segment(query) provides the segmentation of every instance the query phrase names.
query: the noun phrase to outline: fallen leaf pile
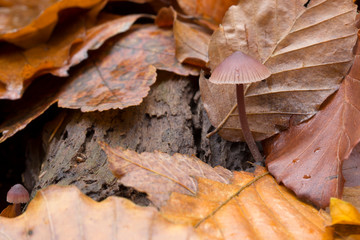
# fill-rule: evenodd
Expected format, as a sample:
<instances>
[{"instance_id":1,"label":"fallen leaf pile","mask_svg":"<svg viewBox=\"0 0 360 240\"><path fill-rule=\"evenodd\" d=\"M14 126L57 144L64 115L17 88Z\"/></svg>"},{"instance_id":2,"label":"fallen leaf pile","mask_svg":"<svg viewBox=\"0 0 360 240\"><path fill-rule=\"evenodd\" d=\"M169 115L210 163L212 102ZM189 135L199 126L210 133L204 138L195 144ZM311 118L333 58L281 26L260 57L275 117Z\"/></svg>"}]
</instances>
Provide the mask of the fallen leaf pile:
<instances>
[{"instance_id":1,"label":"fallen leaf pile","mask_svg":"<svg viewBox=\"0 0 360 240\"><path fill-rule=\"evenodd\" d=\"M198 76L202 103L215 130L208 134L208 138L217 132L227 141L242 141L243 137L236 109L235 85L213 85L207 80L214 68L235 51L241 51L259 60L270 69L272 75L263 81L245 86L246 107L250 128L257 141L264 140L267 169L258 166L254 173L230 171L220 166L213 168L196 157L179 154L169 155L158 151L139 153L128 149L114 148L103 141L99 144L108 157L111 172L118 178L117 182L147 194L151 206L141 207L125 199L113 196L99 203L87 197L74 187L51 186L38 192L23 214L13 219L0 217L0 239L276 239L359 239L360 203L359 144L360 138L360 44L356 45L360 14L355 21L358 6L351 0L256 0L160 0L66 0L16 1L0 0L0 127L0 143L17 133L55 104L62 108L76 109L83 112L118 110L141 104L159 77L157 71L165 71L184 76ZM330 215L319 208L326 208L330 203ZM342 192L349 203L331 197L342 198ZM134 13L124 7L134 6ZM9 207L2 213L9 217ZM128 12L122 16L114 13Z\"/></svg>"}]
</instances>

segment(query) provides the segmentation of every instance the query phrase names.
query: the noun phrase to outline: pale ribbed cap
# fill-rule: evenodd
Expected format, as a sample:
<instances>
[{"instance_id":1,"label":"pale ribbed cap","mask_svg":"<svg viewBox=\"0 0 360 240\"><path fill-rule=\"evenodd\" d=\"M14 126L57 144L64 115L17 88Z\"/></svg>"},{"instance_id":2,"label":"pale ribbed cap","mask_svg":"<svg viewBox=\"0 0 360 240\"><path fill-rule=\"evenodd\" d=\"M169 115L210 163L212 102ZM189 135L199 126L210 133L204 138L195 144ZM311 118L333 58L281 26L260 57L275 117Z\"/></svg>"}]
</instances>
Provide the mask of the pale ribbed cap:
<instances>
[{"instance_id":1,"label":"pale ribbed cap","mask_svg":"<svg viewBox=\"0 0 360 240\"><path fill-rule=\"evenodd\" d=\"M220 84L244 84L256 82L260 81L269 77L271 74L270 70L264 65L252 57L245 54L240 51L237 51L228 57L214 69L209 80L211 83Z\"/></svg>"},{"instance_id":2,"label":"pale ribbed cap","mask_svg":"<svg viewBox=\"0 0 360 240\"><path fill-rule=\"evenodd\" d=\"M7 194L7 202L17 204L21 203L25 203L29 201L29 194L27 190L20 184L17 184L10 188L10 189Z\"/></svg>"}]
</instances>

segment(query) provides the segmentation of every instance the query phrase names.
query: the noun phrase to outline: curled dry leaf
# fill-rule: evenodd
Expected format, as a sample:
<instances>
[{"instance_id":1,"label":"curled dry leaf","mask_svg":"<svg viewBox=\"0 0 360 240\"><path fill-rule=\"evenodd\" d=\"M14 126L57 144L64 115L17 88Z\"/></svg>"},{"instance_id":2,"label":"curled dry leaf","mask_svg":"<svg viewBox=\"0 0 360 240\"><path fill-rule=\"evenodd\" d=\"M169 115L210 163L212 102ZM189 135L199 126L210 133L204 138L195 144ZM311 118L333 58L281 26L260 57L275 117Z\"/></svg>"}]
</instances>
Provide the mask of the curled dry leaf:
<instances>
[{"instance_id":1,"label":"curled dry leaf","mask_svg":"<svg viewBox=\"0 0 360 240\"><path fill-rule=\"evenodd\" d=\"M176 47L176 56L178 60L182 63L186 63L197 66L204 67L208 61L208 47L210 39L210 34L208 33L202 27L180 21L177 17L175 19L173 26L173 30L175 39Z\"/></svg>"},{"instance_id":2,"label":"curled dry leaf","mask_svg":"<svg viewBox=\"0 0 360 240\"><path fill-rule=\"evenodd\" d=\"M0 69L0 98L7 99L16 99L20 98L26 87L31 83L33 79L41 75L48 73L58 76L67 76L67 71L70 67L75 65L87 58L87 51L96 49L102 45L105 40L119 33L127 31L130 27L138 18L148 16L146 15L132 15L121 17L121 16L106 14L100 14L96 23L92 23L92 19L91 15L87 15L73 19L69 22L66 22L57 27L56 30L47 43L41 44L26 50L6 45L1 46L0 63L4 67Z\"/></svg>"},{"instance_id":3,"label":"curled dry leaf","mask_svg":"<svg viewBox=\"0 0 360 240\"><path fill-rule=\"evenodd\" d=\"M232 195L242 186L254 179L254 177L264 173L264 169L257 169L256 174L245 172L235 172L231 184L226 184L203 178L198 178L198 191L196 196L189 196L177 193L172 194L167 204L161 210L162 215L169 220L176 223L182 223L195 225L206 216L210 215L212 216L199 225L197 230L206 235L208 239L331 239L325 229L327 222L319 212L314 208L296 199L292 193L282 186L278 185L274 179L268 175L261 178L251 185L240 192L238 196L231 200L221 208L215 214L211 215L212 212Z\"/></svg>"},{"instance_id":4,"label":"curled dry leaf","mask_svg":"<svg viewBox=\"0 0 360 240\"><path fill-rule=\"evenodd\" d=\"M321 207L325 207L329 205L330 197L334 197L341 198L344 184L344 180L342 172L342 167L343 161L349 157L352 150L360 140L360 56L356 55L353 67L343 82L339 90L319 113L307 122L291 128L268 143L268 147L270 151L266 161L269 170L276 178L279 182L283 182L285 186L293 190L298 196L309 200ZM356 54L360 54L360 48L359 48Z\"/></svg>"},{"instance_id":5,"label":"curled dry leaf","mask_svg":"<svg viewBox=\"0 0 360 240\"><path fill-rule=\"evenodd\" d=\"M9 42L21 47L28 48L33 46L41 42L46 42L49 38L58 20L58 16L60 12L69 9L81 8L86 9L96 9L97 12L104 6L107 1L105 0L55 0L57 1L51 0L14 0L6 7L2 7L0 11L1 15L0 35L0 40Z\"/></svg>"},{"instance_id":6,"label":"curled dry leaf","mask_svg":"<svg viewBox=\"0 0 360 240\"><path fill-rule=\"evenodd\" d=\"M11 219L0 217L0 239L25 239L29 238L34 239L88 239L86 240L97 239L200 239L201 235L197 234L192 227L186 225L174 224L164 219L155 208L138 206L126 199L115 197L110 197L99 203L94 201L80 192L77 188L73 186L63 187L54 185L38 192L35 197L30 203L25 213L15 219Z\"/></svg>"},{"instance_id":7,"label":"curled dry leaf","mask_svg":"<svg viewBox=\"0 0 360 240\"><path fill-rule=\"evenodd\" d=\"M164 205L172 192L194 195L197 191L197 184L194 177L202 177L223 183L228 183L232 175L231 172L221 167L212 168L195 157L179 154L175 154L171 156L165 153L160 152L148 153L146 152L139 154L131 150L125 150L121 148L112 148L105 143L99 143L108 156L108 160L110 164L110 169L116 177L118 177L122 184L136 188L139 191L146 192L149 198L155 206L159 207Z\"/></svg>"},{"instance_id":8,"label":"curled dry leaf","mask_svg":"<svg viewBox=\"0 0 360 240\"><path fill-rule=\"evenodd\" d=\"M4 100L0 101L0 143L2 142L27 126L31 121L39 116L49 108L53 104L58 100L59 93L59 89L64 85L64 81L60 79L54 77L48 76L43 76L35 81L29 88L21 99L13 101L11 100Z\"/></svg>"},{"instance_id":9,"label":"curled dry leaf","mask_svg":"<svg viewBox=\"0 0 360 240\"><path fill-rule=\"evenodd\" d=\"M198 17L200 21L208 26L213 29L216 29L220 23L225 13L231 5L237 4L240 0L176 0L181 8L186 14L191 16Z\"/></svg>"},{"instance_id":10,"label":"curled dry leaf","mask_svg":"<svg viewBox=\"0 0 360 240\"><path fill-rule=\"evenodd\" d=\"M175 59L175 47L173 36L171 30L160 29L152 25L146 25L144 26L135 26L125 34L109 40L83 65L70 77L69 83L60 95L59 102L59 107L80 109L83 111L101 111L111 109L125 108L131 106L140 104L143 98L147 95L151 85L156 81L156 69L174 72L180 75L198 75L198 69L194 67L182 65Z\"/></svg>"},{"instance_id":11,"label":"curled dry leaf","mask_svg":"<svg viewBox=\"0 0 360 240\"><path fill-rule=\"evenodd\" d=\"M223 20L221 27L214 32L209 45L209 66L212 70L235 51L241 51L257 59L266 65L272 71L272 76L265 81L248 85L246 91L246 107L250 128L257 140L262 140L288 127L290 118L296 123L306 120L315 114L322 102L338 88L341 81L351 66L353 57L352 50L356 40L356 29L354 22L357 6L350 0L313 0L305 7L306 0L276 1L261 0L257 1L246 0L241 2L236 6L230 7ZM235 88L231 86L216 86L203 79L201 90L203 102L212 124L217 127L226 117L236 103ZM225 139L231 141L238 141L243 140L237 112L233 112L218 133Z\"/></svg>"}]
</instances>

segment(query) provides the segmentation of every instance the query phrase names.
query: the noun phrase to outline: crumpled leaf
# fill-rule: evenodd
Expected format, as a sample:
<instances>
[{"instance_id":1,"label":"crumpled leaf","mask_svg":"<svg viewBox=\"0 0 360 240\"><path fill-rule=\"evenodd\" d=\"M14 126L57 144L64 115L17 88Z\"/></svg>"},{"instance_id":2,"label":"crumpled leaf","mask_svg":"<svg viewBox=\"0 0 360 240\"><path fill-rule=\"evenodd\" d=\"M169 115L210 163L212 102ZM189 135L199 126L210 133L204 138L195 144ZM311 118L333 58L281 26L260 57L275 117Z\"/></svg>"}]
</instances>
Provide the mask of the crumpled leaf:
<instances>
[{"instance_id":1,"label":"crumpled leaf","mask_svg":"<svg viewBox=\"0 0 360 240\"><path fill-rule=\"evenodd\" d=\"M207 23L208 26L214 29L220 24L223 17L225 13L231 5L237 4L240 0L177 0L178 3L182 10L188 15L200 18L202 20Z\"/></svg>"},{"instance_id":2,"label":"crumpled leaf","mask_svg":"<svg viewBox=\"0 0 360 240\"><path fill-rule=\"evenodd\" d=\"M171 156L165 153L160 152L148 153L146 152L139 154L131 150L125 150L121 148L112 148L105 143L99 143L108 156L108 160L110 164L110 169L116 177L118 177L122 184L136 188L139 191L146 192L149 198L155 206L159 207L165 204L172 192L176 192L186 194L195 194L197 191L197 184L194 178L195 176L204 177L223 183L228 183L232 175L231 172L221 167L212 168L195 157L179 154L175 154Z\"/></svg>"},{"instance_id":3,"label":"crumpled leaf","mask_svg":"<svg viewBox=\"0 0 360 240\"><path fill-rule=\"evenodd\" d=\"M300 198L304 198L309 200L320 207L325 207L329 205L330 197L334 197L341 198L344 184L344 180L342 172L342 165L344 160L348 158L352 150L360 140L360 56L356 55L353 67L343 82L339 90L319 113L307 122L291 128L268 143L269 153L266 162L269 170L276 178L280 182L295 192ZM356 54L360 54L360 48L359 48Z\"/></svg>"},{"instance_id":4,"label":"crumpled leaf","mask_svg":"<svg viewBox=\"0 0 360 240\"><path fill-rule=\"evenodd\" d=\"M176 45L176 56L178 60L182 63L186 63L197 66L204 67L208 61L208 47L210 39L210 34L200 27L192 24L183 22L176 18L173 25L173 29Z\"/></svg>"},{"instance_id":5,"label":"crumpled leaf","mask_svg":"<svg viewBox=\"0 0 360 240\"><path fill-rule=\"evenodd\" d=\"M48 42L26 50L24 50L6 45L3 45L0 52L0 63L3 67L0 71L0 98L14 100L20 98L26 87L31 83L33 79L41 75L48 73L58 76L67 76L67 71L70 67L75 65L87 58L87 51L99 48L105 40L117 34L128 30L133 23L139 18L148 15L131 15L123 17L109 14L100 14L96 23L92 23L92 17L87 15L75 19L65 23L58 27Z\"/></svg>"},{"instance_id":6,"label":"crumpled leaf","mask_svg":"<svg viewBox=\"0 0 360 240\"><path fill-rule=\"evenodd\" d=\"M276 1L263 0L257 1L245 0L240 2L237 6L230 7L223 20L222 26L217 29L212 36L209 47L209 66L212 70L229 55L238 50L254 57L266 65L272 71L272 76L261 82L248 85L245 92L246 100L246 107L250 128L257 140L262 140L288 127L290 118L296 124L309 118L317 112L319 107L326 98L339 88L339 84L351 66L353 57L352 48L355 44L357 31L354 22L357 6L350 0L311 0L305 8L306 0ZM205 108L208 113L212 125L218 126L228 114L236 103L235 86L231 85L224 85L216 86L203 78L201 92ZM231 141L243 141L239 120L235 110L218 133L225 139Z\"/></svg>"},{"instance_id":7,"label":"crumpled leaf","mask_svg":"<svg viewBox=\"0 0 360 240\"><path fill-rule=\"evenodd\" d=\"M360 213L360 186L347 187L345 182L345 185L343 193L343 200L348 202L352 204L353 206L357 208Z\"/></svg>"},{"instance_id":8,"label":"crumpled leaf","mask_svg":"<svg viewBox=\"0 0 360 240\"><path fill-rule=\"evenodd\" d=\"M156 81L156 69L170 71L180 75L198 75L198 69L194 67L182 65L175 59L175 47L173 36L171 30L160 29L152 25L146 25L144 26L135 26L125 34L113 38L108 41L83 65L70 77L70 82L62 92L58 103L60 107L69 108L80 109L85 112L90 111L101 111L111 109L120 109L140 104L143 98L147 95L151 85Z\"/></svg>"},{"instance_id":9,"label":"crumpled leaf","mask_svg":"<svg viewBox=\"0 0 360 240\"><path fill-rule=\"evenodd\" d=\"M40 42L46 42L49 38L58 20L58 15L62 10L80 8L86 9L99 8L100 11L102 7L108 1L104 0L47 0L14 0L9 5L0 9L1 16L0 33L0 40L9 42L21 47L28 48L37 44Z\"/></svg>"},{"instance_id":10,"label":"crumpled leaf","mask_svg":"<svg viewBox=\"0 0 360 240\"><path fill-rule=\"evenodd\" d=\"M16 218L12 219L0 217L0 239L58 239L88 239L86 240L97 239L200 239L200 235L196 234L193 228L189 226L170 223L161 216L155 208L138 206L126 199L117 197L110 197L99 203L94 201L80 192L76 187L72 186L65 187L54 185L38 192L35 197L30 203L25 213Z\"/></svg>"},{"instance_id":11,"label":"crumpled leaf","mask_svg":"<svg viewBox=\"0 0 360 240\"><path fill-rule=\"evenodd\" d=\"M278 185L272 177L268 175L261 178L250 186L246 188L235 198L226 204L218 211L204 222L199 225L198 230L206 235L210 239L332 239L325 230L326 220L315 208L296 199L292 193L282 186ZM161 209L162 215L171 221L177 223L182 223L195 225L203 218L211 213L217 207L226 200L242 186L254 179L254 177L264 173L264 169L258 169L255 175L247 172L235 172L231 184L226 184L203 178L198 178L198 191L196 196L189 196L177 193L172 194L166 206Z\"/></svg>"}]
</instances>

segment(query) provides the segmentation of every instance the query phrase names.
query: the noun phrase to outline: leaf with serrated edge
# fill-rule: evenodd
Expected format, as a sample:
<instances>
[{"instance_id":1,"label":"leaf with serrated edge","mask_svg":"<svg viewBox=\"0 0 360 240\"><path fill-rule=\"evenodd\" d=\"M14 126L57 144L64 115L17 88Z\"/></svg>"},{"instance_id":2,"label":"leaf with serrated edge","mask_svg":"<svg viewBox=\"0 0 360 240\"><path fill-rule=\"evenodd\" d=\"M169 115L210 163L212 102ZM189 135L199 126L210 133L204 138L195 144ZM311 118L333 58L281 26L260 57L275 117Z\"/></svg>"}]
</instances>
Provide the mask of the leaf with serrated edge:
<instances>
[{"instance_id":1,"label":"leaf with serrated edge","mask_svg":"<svg viewBox=\"0 0 360 240\"><path fill-rule=\"evenodd\" d=\"M89 240L108 239L196 239L201 239L191 226L174 224L164 219L155 208L138 206L126 199L117 197L110 197L99 203L94 201L82 193L74 186L58 186L54 185L42 190L38 191L36 196L30 203L25 213L16 218L11 219L0 216L0 239L48 239L66 240L71 239L85 239Z\"/></svg>"},{"instance_id":2,"label":"leaf with serrated edge","mask_svg":"<svg viewBox=\"0 0 360 240\"><path fill-rule=\"evenodd\" d=\"M246 0L241 2L236 6L232 6L225 15L221 26L214 33L209 44L209 65L212 70L228 56L234 52L240 50L264 63L272 71L272 76L263 82L248 85L246 91L246 106L250 128L257 140L262 140L288 127L290 118L296 123L306 120L315 114L322 102L338 88L339 84L351 65L353 57L351 48L355 45L357 31L354 25L354 21L357 7L351 0L311 0L307 7L303 7L307 0L292 0L288 1L262 0L256 1ZM218 126L236 103L235 86L226 85L216 86L203 79L202 98L212 124ZM236 111L219 132L221 136L227 140L234 141L242 140L241 128Z\"/></svg>"}]
</instances>

